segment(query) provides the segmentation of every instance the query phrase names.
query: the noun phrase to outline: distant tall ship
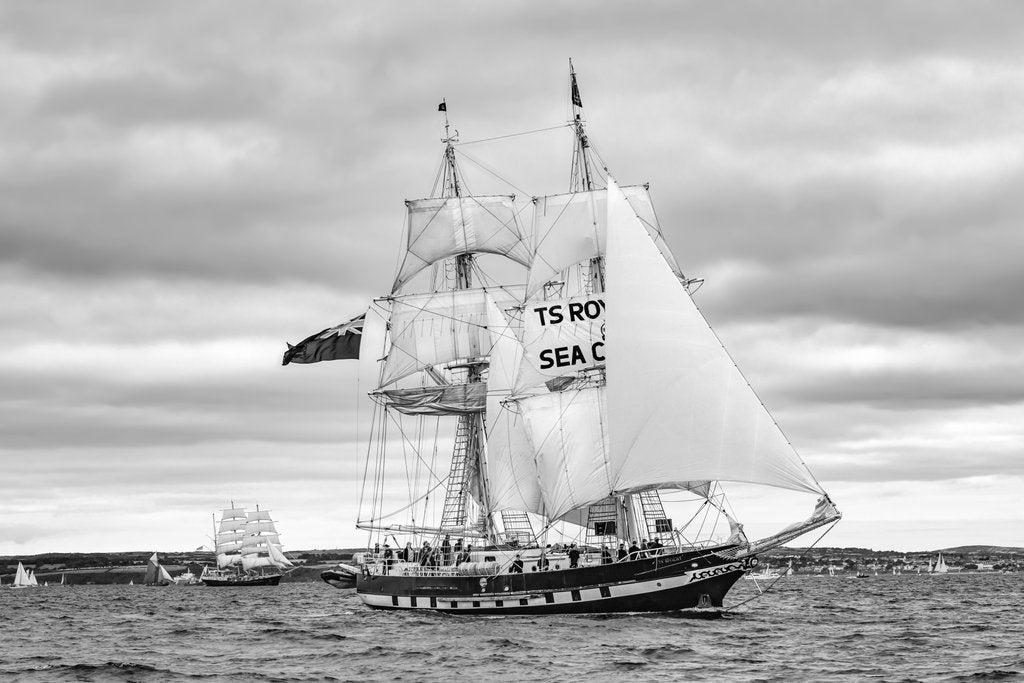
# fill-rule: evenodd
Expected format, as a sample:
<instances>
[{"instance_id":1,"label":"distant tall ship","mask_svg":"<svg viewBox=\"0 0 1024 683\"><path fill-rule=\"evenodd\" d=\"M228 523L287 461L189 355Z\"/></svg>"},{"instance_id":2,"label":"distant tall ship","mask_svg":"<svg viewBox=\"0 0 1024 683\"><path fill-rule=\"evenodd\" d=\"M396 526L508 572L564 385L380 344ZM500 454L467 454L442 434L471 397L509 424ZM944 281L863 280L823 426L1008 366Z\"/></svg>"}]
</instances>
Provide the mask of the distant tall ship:
<instances>
[{"instance_id":1,"label":"distant tall ship","mask_svg":"<svg viewBox=\"0 0 1024 683\"><path fill-rule=\"evenodd\" d=\"M574 151L568 193L529 197L471 193L459 163L470 162L504 183L501 173L460 152L444 100L437 109L445 113L444 151L431 198L407 200L405 238L391 290L354 319L311 336L286 351L283 364L354 358L376 377L370 394L375 403L358 528L368 531L375 550L322 577L336 587L352 586L369 608L476 614L526 614L689 610L716 613L734 582L758 563L757 554L839 520L840 514L744 378L689 295L700 282L684 276L665 241L646 185L619 185L596 156L585 127L579 86L570 62L568 131ZM808 494L812 515L760 540L750 541L724 499L722 481L755 484ZM693 505L687 523L674 525L661 497L670 490L671 503Z\"/></svg>"},{"instance_id":2,"label":"distant tall ship","mask_svg":"<svg viewBox=\"0 0 1024 683\"><path fill-rule=\"evenodd\" d=\"M294 568L294 564L285 556L281 546L279 533L269 511L257 509L251 511L233 506L222 511L219 525L214 514L215 554L217 569L207 570L200 579L206 586L259 586L278 585L287 570Z\"/></svg>"}]
</instances>

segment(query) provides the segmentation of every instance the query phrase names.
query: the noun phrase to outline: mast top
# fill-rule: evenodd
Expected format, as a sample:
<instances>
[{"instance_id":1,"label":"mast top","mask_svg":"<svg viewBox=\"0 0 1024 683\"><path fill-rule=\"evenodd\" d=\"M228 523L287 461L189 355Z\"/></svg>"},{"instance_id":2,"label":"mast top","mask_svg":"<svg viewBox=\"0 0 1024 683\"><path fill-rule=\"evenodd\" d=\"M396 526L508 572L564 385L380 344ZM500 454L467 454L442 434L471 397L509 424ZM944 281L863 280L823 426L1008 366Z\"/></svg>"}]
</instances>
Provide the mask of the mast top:
<instances>
[{"instance_id":1,"label":"mast top","mask_svg":"<svg viewBox=\"0 0 1024 683\"><path fill-rule=\"evenodd\" d=\"M593 189L593 181L590 156L590 144L584 126L582 115L582 101L575 70L570 57L569 61L570 71L570 99L573 110L573 119L569 122L572 124L576 140L574 151L570 185L573 191L580 190L588 191Z\"/></svg>"},{"instance_id":2,"label":"mast top","mask_svg":"<svg viewBox=\"0 0 1024 683\"><path fill-rule=\"evenodd\" d=\"M445 144L444 163L444 183L442 187L442 195L445 196L445 191L450 191L450 196L460 197L462 193L455 162L454 143L458 141L458 133L457 128L452 135L448 118L446 101L443 97L441 102L438 106L438 112L444 112L445 118L445 137L441 140Z\"/></svg>"}]
</instances>

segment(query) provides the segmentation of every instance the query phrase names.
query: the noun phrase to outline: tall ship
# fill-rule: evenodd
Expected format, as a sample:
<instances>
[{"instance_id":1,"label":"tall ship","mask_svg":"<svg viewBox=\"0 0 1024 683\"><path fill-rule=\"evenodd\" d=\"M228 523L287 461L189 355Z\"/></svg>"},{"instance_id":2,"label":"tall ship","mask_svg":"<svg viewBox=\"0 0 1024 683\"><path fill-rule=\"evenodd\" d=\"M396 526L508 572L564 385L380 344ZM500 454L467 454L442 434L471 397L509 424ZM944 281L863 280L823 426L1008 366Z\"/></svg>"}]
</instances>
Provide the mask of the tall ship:
<instances>
[{"instance_id":1,"label":"tall ship","mask_svg":"<svg viewBox=\"0 0 1024 683\"><path fill-rule=\"evenodd\" d=\"M473 194L463 168L468 164L503 182L503 174L465 152L442 101L445 122L442 158L431 197L406 201L404 241L391 289L354 319L314 334L285 351L284 364L359 358L360 386L369 386L373 418L363 428L366 461L357 465L364 477L357 528L367 533L368 551L321 576L336 588L352 587L369 608L479 614L524 614L685 610L698 615L720 614L726 593L742 575L758 564L757 554L840 520L839 512L740 372L691 297L702 282L684 275L665 240L646 185L620 185L609 173L588 135L577 77L570 62L568 124L559 127L572 149L568 191L537 195ZM724 490L734 482L742 488L773 487L804 498L809 516L759 540L749 540Z\"/></svg>"},{"instance_id":2,"label":"tall ship","mask_svg":"<svg viewBox=\"0 0 1024 683\"><path fill-rule=\"evenodd\" d=\"M237 507L232 503L230 508L222 510L219 525L214 514L214 550L217 569L206 570L199 579L206 585L218 587L259 586L277 585L288 570L295 566L285 555L281 545L279 533L269 511L260 509L257 504L255 511Z\"/></svg>"}]
</instances>

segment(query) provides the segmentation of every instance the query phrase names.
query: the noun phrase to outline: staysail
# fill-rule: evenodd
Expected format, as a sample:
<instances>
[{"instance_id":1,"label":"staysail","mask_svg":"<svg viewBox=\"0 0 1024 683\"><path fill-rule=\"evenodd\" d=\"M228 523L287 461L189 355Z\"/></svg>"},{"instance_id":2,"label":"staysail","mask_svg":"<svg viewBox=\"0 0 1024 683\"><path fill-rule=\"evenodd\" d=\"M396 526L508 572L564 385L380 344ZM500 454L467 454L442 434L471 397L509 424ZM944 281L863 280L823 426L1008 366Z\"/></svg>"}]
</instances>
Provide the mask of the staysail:
<instances>
[{"instance_id":1,"label":"staysail","mask_svg":"<svg viewBox=\"0 0 1024 683\"><path fill-rule=\"evenodd\" d=\"M599 307L593 298L593 325L579 317L586 330L570 332L571 338L594 338L594 327L599 320L602 339L601 355L607 355L607 384L518 397L517 402L530 436L542 501L539 511L553 519L608 497L655 488L687 488L700 481L741 481L822 494L821 489L734 364L618 186L609 178L607 209L608 238L606 259L607 287ZM523 332L528 356L531 332Z\"/></svg>"},{"instance_id":2,"label":"staysail","mask_svg":"<svg viewBox=\"0 0 1024 683\"><path fill-rule=\"evenodd\" d=\"M608 231L607 274L607 349L613 360L607 367L609 436L610 442L608 465L615 492L667 485L676 481L708 480L749 482L815 493L824 493L735 365L612 178L608 180Z\"/></svg>"}]
</instances>

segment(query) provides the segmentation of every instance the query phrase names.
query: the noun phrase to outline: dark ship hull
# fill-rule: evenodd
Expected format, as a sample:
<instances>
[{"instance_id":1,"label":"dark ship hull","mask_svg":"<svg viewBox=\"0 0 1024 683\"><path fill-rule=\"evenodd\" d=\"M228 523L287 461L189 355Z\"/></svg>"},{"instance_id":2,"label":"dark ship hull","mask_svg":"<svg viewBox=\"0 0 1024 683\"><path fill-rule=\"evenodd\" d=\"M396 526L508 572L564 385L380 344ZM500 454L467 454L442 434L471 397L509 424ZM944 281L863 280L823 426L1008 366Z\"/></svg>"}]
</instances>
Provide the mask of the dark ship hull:
<instances>
[{"instance_id":1,"label":"dark ship hull","mask_svg":"<svg viewBox=\"0 0 1024 683\"><path fill-rule=\"evenodd\" d=\"M276 574L272 575L250 576L243 575L235 577L213 578L202 578L204 585L213 587L266 586L274 586L278 585L283 575L281 574Z\"/></svg>"},{"instance_id":2,"label":"dark ship hull","mask_svg":"<svg viewBox=\"0 0 1024 683\"><path fill-rule=\"evenodd\" d=\"M756 558L731 559L702 549L616 563L561 570L480 576L446 576L443 567L436 576L413 575L409 576L361 573L357 577L357 594L370 608L399 610L422 609L452 613L487 614L560 614L583 613L692 611L694 616L718 616L727 592L746 570L758 564Z\"/></svg>"}]
</instances>

